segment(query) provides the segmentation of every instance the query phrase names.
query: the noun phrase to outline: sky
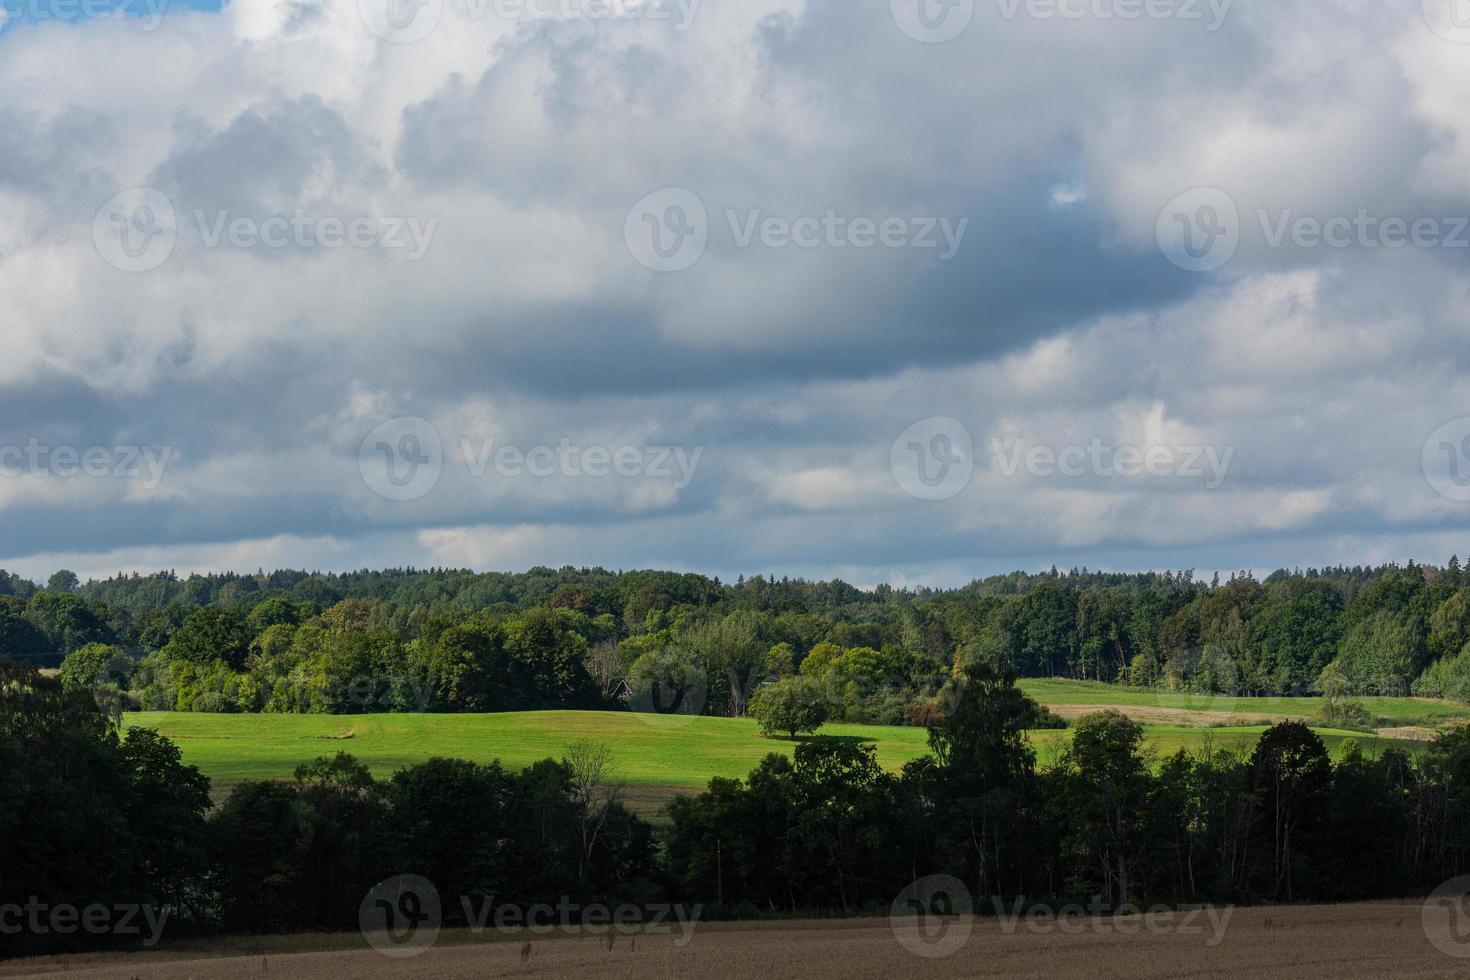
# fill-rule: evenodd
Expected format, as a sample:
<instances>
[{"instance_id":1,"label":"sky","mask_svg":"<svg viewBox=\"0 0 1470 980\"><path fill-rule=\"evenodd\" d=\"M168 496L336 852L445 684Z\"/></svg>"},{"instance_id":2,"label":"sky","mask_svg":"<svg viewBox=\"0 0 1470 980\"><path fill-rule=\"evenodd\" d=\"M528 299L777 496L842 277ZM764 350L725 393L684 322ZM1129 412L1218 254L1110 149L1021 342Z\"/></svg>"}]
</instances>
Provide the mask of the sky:
<instances>
[{"instance_id":1,"label":"sky","mask_svg":"<svg viewBox=\"0 0 1470 980\"><path fill-rule=\"evenodd\" d=\"M0 0L0 566L39 579L51 574L447 565L485 570L573 564L840 578L859 584L948 585L1019 567L1255 569L1470 555L1470 303L1470 11L1458 0L235 0L210 8L161 0Z\"/></svg>"}]
</instances>

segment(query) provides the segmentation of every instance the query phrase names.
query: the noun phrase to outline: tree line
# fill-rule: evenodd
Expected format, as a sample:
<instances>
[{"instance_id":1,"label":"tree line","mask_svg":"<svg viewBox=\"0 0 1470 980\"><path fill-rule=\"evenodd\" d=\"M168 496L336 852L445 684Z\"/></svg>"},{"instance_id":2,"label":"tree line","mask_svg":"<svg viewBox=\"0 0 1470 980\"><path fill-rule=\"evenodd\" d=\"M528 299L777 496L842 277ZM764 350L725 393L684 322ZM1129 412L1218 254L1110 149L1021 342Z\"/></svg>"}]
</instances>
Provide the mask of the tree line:
<instances>
[{"instance_id":1,"label":"tree line","mask_svg":"<svg viewBox=\"0 0 1470 980\"><path fill-rule=\"evenodd\" d=\"M61 908L145 906L170 936L352 929L359 926L360 904L376 884L401 873L423 876L439 889L445 926L462 926L477 905L698 904L710 918L883 912L910 883L936 873L960 878L982 914L1015 901L1109 909L1132 905L1367 899L1422 894L1470 867L1470 728L1442 736L1412 756L1393 749L1375 758L1348 743L1335 764L1316 735L1299 723L1276 724L1248 753L1210 749L1151 760L1137 725L1112 711L1083 718L1058 763L1040 769L1024 733L1035 709L1006 671L970 663L947 691L948 711L928 729L930 753L892 774L878 766L871 746L849 739L815 738L796 745L793 758L771 753L746 779L713 779L705 792L673 801L668 828L656 829L623 807L605 749L586 742L519 772L460 760L433 759L379 779L345 753L304 763L288 781L239 783L214 807L209 782L165 739L146 729L120 730L92 698L24 665L0 661L0 832L6 842L5 874L0 877L0 925L11 955L138 942L115 930L28 929L24 910Z\"/></svg>"},{"instance_id":2,"label":"tree line","mask_svg":"<svg viewBox=\"0 0 1470 980\"><path fill-rule=\"evenodd\" d=\"M603 792L600 770L575 750L564 760L545 760L522 771L439 757L379 779L345 753L299 765L292 780L240 782L217 806L212 804L210 780L182 762L178 747L149 729L120 729L86 692L70 689L28 665L0 661L0 835L6 842L0 885L0 949L11 955L62 951L85 945L138 945L138 935L111 927L93 931L56 929L50 913L58 907L120 909L146 905L171 938L210 933L271 933L355 929L362 899L382 879L409 872L426 877L448 895L474 895L522 905L572 896L582 901L648 902L666 892L651 826L628 813L613 793ZM459 905L446 902L447 924L456 924Z\"/></svg>"},{"instance_id":3,"label":"tree line","mask_svg":"<svg viewBox=\"0 0 1470 980\"><path fill-rule=\"evenodd\" d=\"M844 583L752 578L729 584L694 574L542 568L519 574L410 569L330 575L289 572L210 576L128 576L82 584L70 572L58 572L43 588L0 571L0 655L53 667L123 706L153 710L325 712L434 710L465 711L635 707L741 716L761 686L796 677L820 693L824 714L836 719L894 724L922 723L944 683L970 663L986 662L1024 677L1078 678L1172 690L1244 695L1413 694L1470 701L1470 576L1455 557L1443 567L1416 565L1278 572L1260 581L1246 573L1204 583L1187 571L1130 575L1081 571L995 577L950 590L857 589Z\"/></svg>"},{"instance_id":4,"label":"tree line","mask_svg":"<svg viewBox=\"0 0 1470 980\"><path fill-rule=\"evenodd\" d=\"M968 666L947 695L948 712L928 729L930 753L893 774L878 766L871 746L848 740L816 738L797 745L793 758L772 754L745 780L714 779L705 794L674 800L667 856L681 894L750 914L799 913L804 909L879 910L906 884L940 873L961 879L981 912L998 912L1019 899L1052 907L1361 900L1424 894L1470 866L1470 726L1442 736L1413 756L1394 749L1372 757L1350 739L1334 764L1319 736L1298 722L1271 726L1250 751L1210 747L1156 759L1144 750L1142 727L1112 710L1078 720L1068 747L1054 765L1040 769L1025 734L1037 707L1014 685L1015 676L982 663Z\"/></svg>"}]
</instances>

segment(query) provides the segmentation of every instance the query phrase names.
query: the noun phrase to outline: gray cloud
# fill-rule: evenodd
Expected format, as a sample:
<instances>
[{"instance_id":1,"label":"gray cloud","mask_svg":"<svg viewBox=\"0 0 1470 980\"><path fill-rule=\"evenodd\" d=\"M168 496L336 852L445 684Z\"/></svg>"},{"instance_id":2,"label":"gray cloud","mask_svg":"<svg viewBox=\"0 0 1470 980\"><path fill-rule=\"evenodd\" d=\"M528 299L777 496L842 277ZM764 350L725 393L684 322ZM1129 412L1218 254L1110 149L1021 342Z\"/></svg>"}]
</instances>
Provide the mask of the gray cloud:
<instances>
[{"instance_id":1,"label":"gray cloud","mask_svg":"<svg viewBox=\"0 0 1470 980\"><path fill-rule=\"evenodd\" d=\"M290 8L237 1L217 13L173 12L150 34L114 22L41 26L0 36L0 86L14 97L0 118L0 446L164 446L178 454L158 487L130 477L0 476L0 565L41 574L60 561L87 572L123 568L444 563L507 567L574 562L928 582L1035 565L1240 567L1447 556L1466 521L1465 505L1436 493L1420 468L1425 439L1462 408L1467 362L1463 250L1272 246L1260 219L1470 215L1464 99L1470 68L1407 0L1377 5L1237 2L1218 32L1186 21L1034 20L982 2L968 31L947 44L923 45L898 30L885 3L783 0L700 6L687 33L650 21L469 21L451 4L438 31L414 45L381 44L347 0ZM1181 479L1000 473L991 443L1022 438L1030 446L1202 444L1234 452L1218 489ZM455 453L493 438L499 445L676 446L704 452L687 487L663 478L475 475ZM262 221L278 215L434 221L422 258L385 248L208 247L191 215L199 210ZM823 216L969 221L950 260L924 249L742 246L730 223ZM179 243L158 269L124 274L106 264L91 240L95 209L117 191L142 184L162 190L180 216ZM377 497L359 473L359 446L374 426L400 415L429 419L450 451L433 492L403 503ZM1161 207L1189 187L1220 187L1239 209L1240 248L1224 268L1201 275L1171 266L1153 240ZM913 422L936 415L960 419L977 446L976 473L961 493L937 503L906 495L890 470L890 444ZM644 269L623 238L634 202L666 186L696 191L708 211L708 247L680 273Z\"/></svg>"}]
</instances>

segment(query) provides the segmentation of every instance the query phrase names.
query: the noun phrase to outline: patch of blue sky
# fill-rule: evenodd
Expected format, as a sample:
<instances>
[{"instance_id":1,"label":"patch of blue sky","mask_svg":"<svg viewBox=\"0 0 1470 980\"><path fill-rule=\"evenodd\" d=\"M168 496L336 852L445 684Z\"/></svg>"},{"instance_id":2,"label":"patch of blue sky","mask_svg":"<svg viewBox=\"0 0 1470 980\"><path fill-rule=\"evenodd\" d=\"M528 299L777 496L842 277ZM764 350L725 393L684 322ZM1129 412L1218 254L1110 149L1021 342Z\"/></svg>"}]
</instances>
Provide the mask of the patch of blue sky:
<instances>
[{"instance_id":1,"label":"patch of blue sky","mask_svg":"<svg viewBox=\"0 0 1470 980\"><path fill-rule=\"evenodd\" d=\"M28 26L38 26L53 22L82 24L98 20L138 19L145 29L154 29L169 14L191 10L218 11L225 0L0 0L0 36L17 34Z\"/></svg>"}]
</instances>

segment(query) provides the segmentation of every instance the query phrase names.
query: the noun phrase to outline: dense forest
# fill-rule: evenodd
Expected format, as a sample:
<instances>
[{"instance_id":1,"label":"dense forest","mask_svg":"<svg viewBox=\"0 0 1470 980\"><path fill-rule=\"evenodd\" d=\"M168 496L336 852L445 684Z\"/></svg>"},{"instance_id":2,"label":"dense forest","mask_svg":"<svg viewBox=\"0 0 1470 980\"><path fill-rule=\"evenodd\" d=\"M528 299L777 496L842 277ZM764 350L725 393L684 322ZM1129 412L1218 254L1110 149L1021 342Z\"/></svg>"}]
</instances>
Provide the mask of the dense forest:
<instances>
[{"instance_id":1,"label":"dense forest","mask_svg":"<svg viewBox=\"0 0 1470 980\"><path fill-rule=\"evenodd\" d=\"M0 956L218 932L237 933L353 929L374 884L401 873L422 876L438 889L445 926L465 926L468 912L490 899L500 906L680 903L706 918L885 912L912 882L937 873L959 878L982 914L1002 913L1023 895L1030 906L1079 904L1105 916L1127 904L1332 900L1421 895L1470 867L1470 728L1443 735L1412 755L1393 749L1373 758L1349 742L1335 764L1314 732L1292 721L1269 728L1250 752L1183 751L1153 767L1141 751L1140 726L1113 711L1083 717L1058 763L1040 769L1024 734L1036 708L1004 673L983 662L969 664L949 685L948 712L928 727L930 753L892 774L879 767L870 744L820 737L798 743L792 758L772 753L744 780L712 779L707 792L673 801L670 827L658 831L623 808L594 742L521 770L436 758L380 779L343 753L304 764L290 781L238 783L220 805L211 808L209 780L180 760L178 748L148 729L120 730L91 697L27 665L0 663L0 829L7 857L0 883ZM42 917L61 904L101 911L142 906L154 933L124 932L112 919L88 931L16 926L34 907Z\"/></svg>"},{"instance_id":2,"label":"dense forest","mask_svg":"<svg viewBox=\"0 0 1470 980\"><path fill-rule=\"evenodd\" d=\"M293 712L456 711L619 707L742 715L761 685L797 678L821 693L831 718L900 724L922 722L944 684L967 664L983 662L1027 676L1080 678L1164 689L1239 694L1414 694L1470 700L1470 574L1454 557L1444 567L1423 565L1281 570L1261 580L1243 573L1205 583L1188 571L1135 574L1074 571L997 576L949 590L859 589L848 584L754 577L731 584L693 573L540 568L517 574L411 569L330 574L284 571L203 576L131 575L84 583L60 571L43 587L0 570L0 656L60 668L67 684L87 686L118 709Z\"/></svg>"}]
</instances>

